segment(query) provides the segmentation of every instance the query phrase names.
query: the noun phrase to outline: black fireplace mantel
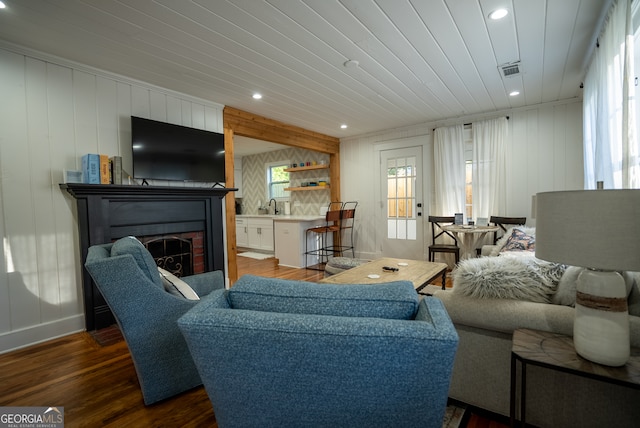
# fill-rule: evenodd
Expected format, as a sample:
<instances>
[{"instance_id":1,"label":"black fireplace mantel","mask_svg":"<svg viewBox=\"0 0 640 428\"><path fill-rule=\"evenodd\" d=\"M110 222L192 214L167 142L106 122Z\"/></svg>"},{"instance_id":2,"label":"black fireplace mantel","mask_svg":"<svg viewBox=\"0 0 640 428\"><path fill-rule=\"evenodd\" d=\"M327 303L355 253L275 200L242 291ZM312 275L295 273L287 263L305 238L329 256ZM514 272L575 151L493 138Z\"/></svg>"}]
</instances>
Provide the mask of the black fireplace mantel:
<instances>
[{"instance_id":1,"label":"black fireplace mantel","mask_svg":"<svg viewBox=\"0 0 640 428\"><path fill-rule=\"evenodd\" d=\"M204 231L205 261L205 271L224 270L224 247L223 197L228 193L237 189L216 187L210 188L190 187L103 185L67 183L60 184L60 188L66 191L76 199L80 241L86 329L90 331L114 324L113 316L84 266L89 246L111 242L125 236L145 236L200 231Z\"/></svg>"}]
</instances>

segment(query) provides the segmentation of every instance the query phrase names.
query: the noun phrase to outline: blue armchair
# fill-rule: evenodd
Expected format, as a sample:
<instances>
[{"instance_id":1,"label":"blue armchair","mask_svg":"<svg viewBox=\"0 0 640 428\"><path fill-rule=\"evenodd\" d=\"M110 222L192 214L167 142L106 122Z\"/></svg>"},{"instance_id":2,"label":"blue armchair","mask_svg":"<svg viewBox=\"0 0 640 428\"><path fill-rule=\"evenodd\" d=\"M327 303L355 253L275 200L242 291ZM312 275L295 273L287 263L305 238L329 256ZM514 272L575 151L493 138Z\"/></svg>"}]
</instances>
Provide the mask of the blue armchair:
<instances>
[{"instance_id":1,"label":"blue armchair","mask_svg":"<svg viewBox=\"0 0 640 428\"><path fill-rule=\"evenodd\" d=\"M113 244L96 245L89 248L85 265L114 315L119 325L131 354L142 391L144 403L148 405L203 384L176 321L191 308L203 303L214 289L224 289L224 279L221 271L203 273L182 278L202 299L190 300L171 294L165 290L153 257L137 239L128 237L119 240Z\"/></svg>"},{"instance_id":2,"label":"blue armchair","mask_svg":"<svg viewBox=\"0 0 640 428\"><path fill-rule=\"evenodd\" d=\"M440 300L429 297L420 302L411 282L396 282L374 285L346 285L318 284L245 275L229 291L214 291L208 300L195 307L177 321L186 339L212 403L219 427L369 427L373 426L406 427L441 427L446 404L458 336Z\"/></svg>"}]
</instances>

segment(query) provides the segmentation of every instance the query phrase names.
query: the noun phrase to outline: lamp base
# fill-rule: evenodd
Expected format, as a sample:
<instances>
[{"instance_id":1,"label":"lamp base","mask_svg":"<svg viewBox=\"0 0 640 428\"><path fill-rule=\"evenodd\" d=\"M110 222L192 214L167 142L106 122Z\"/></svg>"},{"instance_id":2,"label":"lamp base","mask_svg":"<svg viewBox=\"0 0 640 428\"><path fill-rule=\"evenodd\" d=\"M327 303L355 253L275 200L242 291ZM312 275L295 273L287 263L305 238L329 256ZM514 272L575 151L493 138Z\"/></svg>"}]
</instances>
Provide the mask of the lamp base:
<instances>
[{"instance_id":1,"label":"lamp base","mask_svg":"<svg viewBox=\"0 0 640 428\"><path fill-rule=\"evenodd\" d=\"M585 359L601 364L611 366L622 366L628 361L630 354L630 338L626 288L624 280L620 274L610 271L585 270L578 276L574 326L574 343L577 353Z\"/></svg>"}]
</instances>

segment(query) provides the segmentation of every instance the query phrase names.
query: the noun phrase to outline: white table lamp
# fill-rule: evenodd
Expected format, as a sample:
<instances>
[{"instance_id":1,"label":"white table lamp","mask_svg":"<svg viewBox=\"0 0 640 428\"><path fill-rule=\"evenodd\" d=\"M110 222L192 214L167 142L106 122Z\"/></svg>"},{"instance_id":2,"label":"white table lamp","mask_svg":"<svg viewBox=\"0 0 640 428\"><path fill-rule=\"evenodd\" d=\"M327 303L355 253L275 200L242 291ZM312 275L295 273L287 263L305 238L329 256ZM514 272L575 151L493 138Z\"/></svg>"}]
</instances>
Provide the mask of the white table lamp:
<instances>
[{"instance_id":1,"label":"white table lamp","mask_svg":"<svg viewBox=\"0 0 640 428\"><path fill-rule=\"evenodd\" d=\"M600 190L566 191L538 193L536 197L536 257L550 261L588 268L579 275L577 283L574 328L574 344L578 354L591 361L610 366L620 366L626 363L630 355L629 326L627 303L627 291L624 280L618 271L640 271L640 190Z\"/></svg>"}]
</instances>

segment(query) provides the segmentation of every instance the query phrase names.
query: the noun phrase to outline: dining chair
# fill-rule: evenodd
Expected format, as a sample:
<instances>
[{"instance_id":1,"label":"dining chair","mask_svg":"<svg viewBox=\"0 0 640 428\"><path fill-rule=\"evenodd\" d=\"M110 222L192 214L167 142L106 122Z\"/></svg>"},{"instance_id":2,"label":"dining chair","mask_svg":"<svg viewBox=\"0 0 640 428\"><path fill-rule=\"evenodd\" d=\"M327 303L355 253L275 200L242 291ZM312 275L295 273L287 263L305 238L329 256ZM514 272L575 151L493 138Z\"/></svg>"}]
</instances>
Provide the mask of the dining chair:
<instances>
[{"instance_id":1,"label":"dining chair","mask_svg":"<svg viewBox=\"0 0 640 428\"><path fill-rule=\"evenodd\" d=\"M428 219L431 224L432 243L429 247L429 261L431 262L435 261L435 253L447 253L454 254L456 265L459 261L460 257L460 250L457 239L453 234L443 229L443 227L452 224L454 224L455 218L454 216L429 216ZM438 240L443 241L448 237L452 239L454 243L452 244L444 242L437 242Z\"/></svg>"}]
</instances>

